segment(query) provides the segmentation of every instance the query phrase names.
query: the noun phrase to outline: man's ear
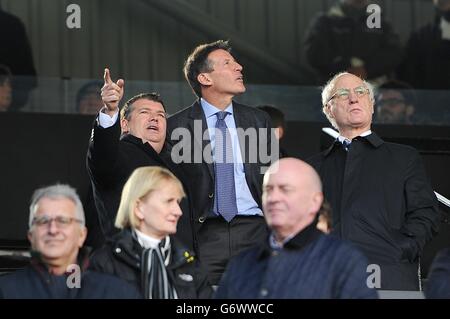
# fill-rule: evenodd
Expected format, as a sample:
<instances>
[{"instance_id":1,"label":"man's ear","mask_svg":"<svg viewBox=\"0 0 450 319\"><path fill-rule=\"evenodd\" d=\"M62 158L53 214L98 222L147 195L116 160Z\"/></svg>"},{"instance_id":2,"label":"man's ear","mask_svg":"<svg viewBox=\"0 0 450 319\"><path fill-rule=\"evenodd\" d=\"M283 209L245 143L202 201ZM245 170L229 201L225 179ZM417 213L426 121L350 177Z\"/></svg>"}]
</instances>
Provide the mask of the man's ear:
<instances>
[{"instance_id":1,"label":"man's ear","mask_svg":"<svg viewBox=\"0 0 450 319\"><path fill-rule=\"evenodd\" d=\"M120 121L122 133L123 134L129 133L128 120L126 119L121 119Z\"/></svg>"},{"instance_id":2,"label":"man's ear","mask_svg":"<svg viewBox=\"0 0 450 319\"><path fill-rule=\"evenodd\" d=\"M321 206L324 199L323 193L321 192L316 192L313 196L313 201L314 211L316 212L320 211Z\"/></svg>"},{"instance_id":3,"label":"man's ear","mask_svg":"<svg viewBox=\"0 0 450 319\"><path fill-rule=\"evenodd\" d=\"M81 229L80 230L80 235L78 245L79 249L80 248L83 246L84 242L86 239L87 235L87 231L88 231L86 227L80 225Z\"/></svg>"},{"instance_id":4,"label":"man's ear","mask_svg":"<svg viewBox=\"0 0 450 319\"><path fill-rule=\"evenodd\" d=\"M324 107L323 109L325 114L329 117L332 118L334 118L330 110L330 102L328 102Z\"/></svg>"},{"instance_id":5,"label":"man's ear","mask_svg":"<svg viewBox=\"0 0 450 319\"><path fill-rule=\"evenodd\" d=\"M200 73L197 77L198 82L202 85L207 86L211 85L212 83L212 81L208 73Z\"/></svg>"}]
</instances>

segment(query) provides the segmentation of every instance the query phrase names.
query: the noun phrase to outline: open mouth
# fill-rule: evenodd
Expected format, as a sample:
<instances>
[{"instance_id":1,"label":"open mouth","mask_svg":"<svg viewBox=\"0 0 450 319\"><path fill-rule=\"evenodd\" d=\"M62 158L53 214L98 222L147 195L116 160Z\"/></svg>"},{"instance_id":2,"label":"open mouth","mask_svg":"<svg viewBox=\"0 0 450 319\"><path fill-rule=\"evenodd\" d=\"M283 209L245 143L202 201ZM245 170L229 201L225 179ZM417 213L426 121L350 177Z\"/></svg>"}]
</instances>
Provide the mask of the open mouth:
<instances>
[{"instance_id":1,"label":"open mouth","mask_svg":"<svg viewBox=\"0 0 450 319\"><path fill-rule=\"evenodd\" d=\"M146 128L149 130L158 131L159 130L157 126L155 125L150 125Z\"/></svg>"}]
</instances>

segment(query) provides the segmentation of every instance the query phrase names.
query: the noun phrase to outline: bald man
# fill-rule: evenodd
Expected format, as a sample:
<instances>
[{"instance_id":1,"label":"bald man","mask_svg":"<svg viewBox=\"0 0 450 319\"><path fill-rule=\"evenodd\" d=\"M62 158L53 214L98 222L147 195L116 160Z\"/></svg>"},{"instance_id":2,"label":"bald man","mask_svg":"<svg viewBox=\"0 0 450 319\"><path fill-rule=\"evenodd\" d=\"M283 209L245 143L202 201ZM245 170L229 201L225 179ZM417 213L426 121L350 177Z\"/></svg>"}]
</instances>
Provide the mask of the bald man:
<instances>
[{"instance_id":1,"label":"bald man","mask_svg":"<svg viewBox=\"0 0 450 319\"><path fill-rule=\"evenodd\" d=\"M439 222L439 213L437 209L437 201L430 184L419 154L413 147L383 141L376 133L371 131L372 118L374 111L374 95L372 86L367 82L352 74L345 72L336 75L327 83L322 92L323 111L332 125L338 130L340 135L328 149L310 159L310 163L320 174L324 187L324 195L331 205L333 234L352 242L364 253L380 278L377 288L385 290L419 290L420 284L419 258L425 244L437 233Z\"/></svg>"},{"instance_id":2,"label":"bald man","mask_svg":"<svg viewBox=\"0 0 450 319\"><path fill-rule=\"evenodd\" d=\"M294 158L286 158L272 164L264 176L262 202L266 221L271 231L270 235L264 243L246 251L231 260L217 291L216 298L231 298L244 299L267 298L376 298L376 291L367 286L366 259L362 254L350 245L323 233L316 228L317 218L323 199L321 180L314 169L306 163Z\"/></svg>"}]
</instances>

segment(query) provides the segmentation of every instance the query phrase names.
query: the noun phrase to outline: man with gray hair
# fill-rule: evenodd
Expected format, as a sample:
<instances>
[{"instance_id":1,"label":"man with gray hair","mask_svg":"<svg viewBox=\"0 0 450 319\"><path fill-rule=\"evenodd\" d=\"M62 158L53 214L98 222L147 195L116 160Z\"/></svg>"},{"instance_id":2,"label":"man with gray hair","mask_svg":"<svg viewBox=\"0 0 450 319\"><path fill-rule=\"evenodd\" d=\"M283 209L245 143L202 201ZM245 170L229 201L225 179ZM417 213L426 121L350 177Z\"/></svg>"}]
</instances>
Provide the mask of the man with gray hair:
<instances>
[{"instance_id":1,"label":"man with gray hair","mask_svg":"<svg viewBox=\"0 0 450 319\"><path fill-rule=\"evenodd\" d=\"M115 277L90 271L84 271L88 264L87 253L80 249L83 245L87 232L83 207L75 189L67 185L56 184L36 190L33 195L30 206L28 238L31 244L32 259L30 266L11 274L0 277L0 298L16 299L27 298L141 298L140 293L134 288L125 282Z\"/></svg>"},{"instance_id":2,"label":"man with gray hair","mask_svg":"<svg viewBox=\"0 0 450 319\"><path fill-rule=\"evenodd\" d=\"M335 75L325 86L322 93L323 111L332 125L338 130L340 135L328 149L308 160L321 176L324 188L324 194L332 207L333 232L340 237L354 242L367 256L371 265L367 270L373 274L373 284L376 288L398 290L419 290L420 283L419 257L424 246L438 230L439 214L437 208L437 201L429 182L421 159L417 151L412 147L385 142L375 133L371 131L372 116L374 111L374 100L373 89L367 82L352 74L346 72Z\"/></svg>"}]
</instances>

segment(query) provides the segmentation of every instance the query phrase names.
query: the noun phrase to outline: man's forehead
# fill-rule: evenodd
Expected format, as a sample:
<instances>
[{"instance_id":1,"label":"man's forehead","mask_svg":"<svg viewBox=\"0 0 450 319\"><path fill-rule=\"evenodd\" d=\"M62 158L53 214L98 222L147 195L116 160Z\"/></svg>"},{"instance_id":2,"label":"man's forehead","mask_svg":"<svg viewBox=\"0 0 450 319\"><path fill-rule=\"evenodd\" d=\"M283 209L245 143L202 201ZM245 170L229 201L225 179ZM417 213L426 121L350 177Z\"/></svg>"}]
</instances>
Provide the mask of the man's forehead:
<instances>
[{"instance_id":1,"label":"man's forehead","mask_svg":"<svg viewBox=\"0 0 450 319\"><path fill-rule=\"evenodd\" d=\"M359 77L349 74L345 74L340 77L336 80L335 85L334 84L335 89L346 88L352 88L364 85L364 83Z\"/></svg>"},{"instance_id":2,"label":"man's forehead","mask_svg":"<svg viewBox=\"0 0 450 319\"><path fill-rule=\"evenodd\" d=\"M71 199L63 197L58 197L54 198L50 197L42 197L37 203L37 207L36 214L56 211L60 212L64 212L70 214L75 212L75 204Z\"/></svg>"},{"instance_id":3,"label":"man's forehead","mask_svg":"<svg viewBox=\"0 0 450 319\"><path fill-rule=\"evenodd\" d=\"M141 110L145 109L153 111L156 111L164 113L165 112L163 107L161 103L154 101L153 101L146 99L139 99L133 103L133 106L134 110Z\"/></svg>"},{"instance_id":4,"label":"man's forehead","mask_svg":"<svg viewBox=\"0 0 450 319\"><path fill-rule=\"evenodd\" d=\"M221 60L230 59L234 59L232 55L227 51L223 49L218 49L213 51L208 55L208 59L213 60Z\"/></svg>"},{"instance_id":5,"label":"man's forehead","mask_svg":"<svg viewBox=\"0 0 450 319\"><path fill-rule=\"evenodd\" d=\"M282 170L278 169L273 171L268 171L264 179L264 184L266 185L289 186L287 185L294 186L295 184L295 179L292 178L292 174L291 174L285 170Z\"/></svg>"}]
</instances>

